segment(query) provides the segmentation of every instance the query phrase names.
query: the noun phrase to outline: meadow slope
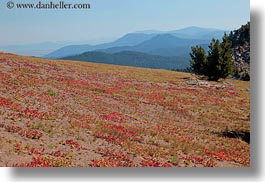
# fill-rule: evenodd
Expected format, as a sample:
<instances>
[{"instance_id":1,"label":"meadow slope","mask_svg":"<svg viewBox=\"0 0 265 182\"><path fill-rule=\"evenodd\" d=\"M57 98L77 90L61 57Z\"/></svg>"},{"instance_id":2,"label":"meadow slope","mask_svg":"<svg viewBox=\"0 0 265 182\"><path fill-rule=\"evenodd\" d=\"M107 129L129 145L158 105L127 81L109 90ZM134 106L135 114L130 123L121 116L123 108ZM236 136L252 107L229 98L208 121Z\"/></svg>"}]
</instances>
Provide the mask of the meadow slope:
<instances>
[{"instance_id":1,"label":"meadow slope","mask_svg":"<svg viewBox=\"0 0 265 182\"><path fill-rule=\"evenodd\" d=\"M193 75L171 71L147 69L70 61L59 61L13 55L0 52L0 166L43 167L99 166L188 167L250 167L250 147L248 135L250 131L250 113L249 82L230 80L198 84Z\"/></svg>"}]
</instances>

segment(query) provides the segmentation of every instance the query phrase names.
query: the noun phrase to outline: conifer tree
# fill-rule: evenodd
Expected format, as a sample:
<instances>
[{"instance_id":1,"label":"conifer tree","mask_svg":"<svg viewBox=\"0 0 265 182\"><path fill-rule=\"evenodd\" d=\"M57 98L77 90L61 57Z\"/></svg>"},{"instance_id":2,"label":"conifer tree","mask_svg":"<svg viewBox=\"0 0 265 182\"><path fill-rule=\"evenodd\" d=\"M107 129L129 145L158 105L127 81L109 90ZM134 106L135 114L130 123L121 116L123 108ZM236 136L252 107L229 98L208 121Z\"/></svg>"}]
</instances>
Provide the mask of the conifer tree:
<instances>
[{"instance_id":1,"label":"conifer tree","mask_svg":"<svg viewBox=\"0 0 265 182\"><path fill-rule=\"evenodd\" d=\"M206 70L207 68L206 75L207 77L208 75L209 80L216 81L220 78L221 72L220 58L221 54L221 49L219 40L215 39L212 39L212 41L209 46L209 49L207 59L207 63Z\"/></svg>"},{"instance_id":2,"label":"conifer tree","mask_svg":"<svg viewBox=\"0 0 265 182\"><path fill-rule=\"evenodd\" d=\"M226 35L228 34L224 34L221 45L221 52L220 63L219 63L221 67L221 73L220 78L224 78L228 77L228 76L233 74L234 71L232 59L232 53L231 42L229 38L230 37Z\"/></svg>"},{"instance_id":3,"label":"conifer tree","mask_svg":"<svg viewBox=\"0 0 265 182\"><path fill-rule=\"evenodd\" d=\"M204 75L206 70L205 71L206 67L206 54L204 49L200 46L194 46L196 47L192 47L191 50L192 50L190 54L191 60L190 62L191 66L191 71L196 74L203 75Z\"/></svg>"},{"instance_id":4,"label":"conifer tree","mask_svg":"<svg viewBox=\"0 0 265 182\"><path fill-rule=\"evenodd\" d=\"M190 52L191 60L191 68L190 66L191 71L195 73L196 74L205 75L209 78L208 79L213 81L217 81L221 78L226 78L233 73L233 69L232 54L231 42L228 35L224 34L221 44L220 41L216 39L212 39L212 40L209 46L209 50L207 55L206 57L205 50L200 46L192 47L191 54Z\"/></svg>"}]
</instances>

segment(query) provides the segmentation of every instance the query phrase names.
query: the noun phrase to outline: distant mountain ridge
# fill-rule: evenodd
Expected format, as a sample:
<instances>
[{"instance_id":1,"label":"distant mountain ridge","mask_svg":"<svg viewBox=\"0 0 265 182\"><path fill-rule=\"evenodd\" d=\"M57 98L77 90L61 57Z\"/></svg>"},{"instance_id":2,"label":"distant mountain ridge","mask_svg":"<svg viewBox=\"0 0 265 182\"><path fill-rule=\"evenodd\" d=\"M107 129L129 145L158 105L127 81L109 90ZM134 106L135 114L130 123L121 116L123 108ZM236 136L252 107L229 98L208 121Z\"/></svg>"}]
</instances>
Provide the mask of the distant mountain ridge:
<instances>
[{"instance_id":1,"label":"distant mountain ridge","mask_svg":"<svg viewBox=\"0 0 265 182\"><path fill-rule=\"evenodd\" d=\"M39 56L39 57L47 54L50 52L60 48L70 43L71 42L44 42L42 43L26 44L16 45L12 45L0 46L0 51L5 52L7 52L22 55L29 56L29 54L32 56ZM71 43L73 43L72 41Z\"/></svg>"},{"instance_id":2,"label":"distant mountain ridge","mask_svg":"<svg viewBox=\"0 0 265 182\"><path fill-rule=\"evenodd\" d=\"M190 47L194 45L201 45L209 43L210 40L185 39L176 37L170 34L159 34L157 35L156 35L152 38L139 44L135 46L114 47L111 48L98 50L99 51L109 53L117 53L123 51L132 51L145 53L154 55L165 56L183 56L187 57L190 50Z\"/></svg>"},{"instance_id":3,"label":"distant mountain ridge","mask_svg":"<svg viewBox=\"0 0 265 182\"><path fill-rule=\"evenodd\" d=\"M112 42L108 43L101 44L97 45L72 45L63 47L44 56L44 58L59 58L67 56L75 55L83 53L89 51L91 51L103 49L107 49L112 47L127 46L134 46L146 40L151 39L154 35L143 34L131 33L132 34L128 34Z\"/></svg>"},{"instance_id":4,"label":"distant mountain ridge","mask_svg":"<svg viewBox=\"0 0 265 182\"><path fill-rule=\"evenodd\" d=\"M80 54L89 51L98 51L110 53L115 53L123 51L131 51L140 52L157 55L164 56L179 56L184 55L178 51L174 54L172 54L174 51L172 50L178 50L177 47L181 47L181 51L188 52L191 46L201 44L208 44L212 38L220 39L226 31L222 30L204 28L196 27L190 27L186 28L172 31L164 31L152 30L126 34L126 35L120 38L115 41L108 43L96 45L77 45L67 46L52 52L44 56L46 58L59 58L74 55ZM166 55L167 52L172 52L170 55ZM170 51L168 49L173 49Z\"/></svg>"},{"instance_id":5,"label":"distant mountain ridge","mask_svg":"<svg viewBox=\"0 0 265 182\"><path fill-rule=\"evenodd\" d=\"M180 38L197 39L209 39L216 38L220 39L223 35L224 32L228 32L228 31L211 28L205 28L193 26L189 26L191 27L188 27L176 30L166 31L153 30L139 31L136 33L153 34L171 34L175 36ZM213 35L215 36L212 36Z\"/></svg>"}]
</instances>

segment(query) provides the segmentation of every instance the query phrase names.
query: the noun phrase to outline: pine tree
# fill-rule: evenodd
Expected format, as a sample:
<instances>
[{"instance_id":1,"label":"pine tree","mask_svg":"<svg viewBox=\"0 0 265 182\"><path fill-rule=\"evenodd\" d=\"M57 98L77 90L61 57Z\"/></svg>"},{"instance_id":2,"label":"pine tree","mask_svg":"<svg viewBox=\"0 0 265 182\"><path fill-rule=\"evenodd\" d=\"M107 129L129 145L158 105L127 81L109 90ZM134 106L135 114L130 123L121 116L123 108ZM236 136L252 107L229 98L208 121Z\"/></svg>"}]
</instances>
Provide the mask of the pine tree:
<instances>
[{"instance_id":1,"label":"pine tree","mask_svg":"<svg viewBox=\"0 0 265 182\"><path fill-rule=\"evenodd\" d=\"M206 75L207 77L208 75L209 80L216 81L220 78L221 74L221 67L220 62L221 62L220 58L221 54L221 48L219 40L213 39L209 46L209 49L207 59L207 63L206 70L207 68Z\"/></svg>"},{"instance_id":2,"label":"pine tree","mask_svg":"<svg viewBox=\"0 0 265 182\"><path fill-rule=\"evenodd\" d=\"M190 64L191 64L191 68L190 68L193 73L201 75L204 75L206 70L205 71L206 67L206 60L207 62L206 57L205 50L200 46L195 46L197 47L192 47L191 50L192 50L190 54L191 59Z\"/></svg>"},{"instance_id":3,"label":"pine tree","mask_svg":"<svg viewBox=\"0 0 265 182\"><path fill-rule=\"evenodd\" d=\"M230 37L226 35L228 34L224 34L221 45L221 56L219 62L221 69L220 79L221 78L225 78L232 74L233 74L234 70L232 59L232 53L231 42L229 38Z\"/></svg>"},{"instance_id":4,"label":"pine tree","mask_svg":"<svg viewBox=\"0 0 265 182\"><path fill-rule=\"evenodd\" d=\"M220 41L216 39L212 39L211 44L210 42L209 49L207 57L204 50L201 46L192 47L192 50L190 54L191 58L191 66L190 68L195 74L206 75L210 81L217 81L221 78L226 78L233 73L234 67L233 68L231 42L229 36L228 37L225 33L222 40L222 44Z\"/></svg>"}]
</instances>

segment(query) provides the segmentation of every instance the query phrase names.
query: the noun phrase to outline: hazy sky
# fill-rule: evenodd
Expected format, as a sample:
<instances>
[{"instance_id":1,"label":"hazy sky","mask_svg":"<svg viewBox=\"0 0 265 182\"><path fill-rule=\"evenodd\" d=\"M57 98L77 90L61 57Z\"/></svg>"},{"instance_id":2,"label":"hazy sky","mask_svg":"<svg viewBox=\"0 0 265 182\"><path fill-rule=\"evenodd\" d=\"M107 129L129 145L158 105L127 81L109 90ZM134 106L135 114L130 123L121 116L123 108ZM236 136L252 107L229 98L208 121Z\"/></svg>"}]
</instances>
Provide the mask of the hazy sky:
<instances>
[{"instance_id":1,"label":"hazy sky","mask_svg":"<svg viewBox=\"0 0 265 182\"><path fill-rule=\"evenodd\" d=\"M73 41L98 40L108 38L118 37L130 32L153 29L164 30L172 30L189 26L196 26L214 28L229 30L235 29L246 23L250 18L250 13L249 0L64 0L65 3L91 3L91 9L87 10L56 10L10 9L6 8L6 1L0 1L0 45L15 44L23 44L48 41L62 41L69 40ZM25 3L40 2L36 0L12 0L16 3ZM56 4L61 0L51 0ZM43 0L43 3L51 1Z\"/></svg>"}]
</instances>

